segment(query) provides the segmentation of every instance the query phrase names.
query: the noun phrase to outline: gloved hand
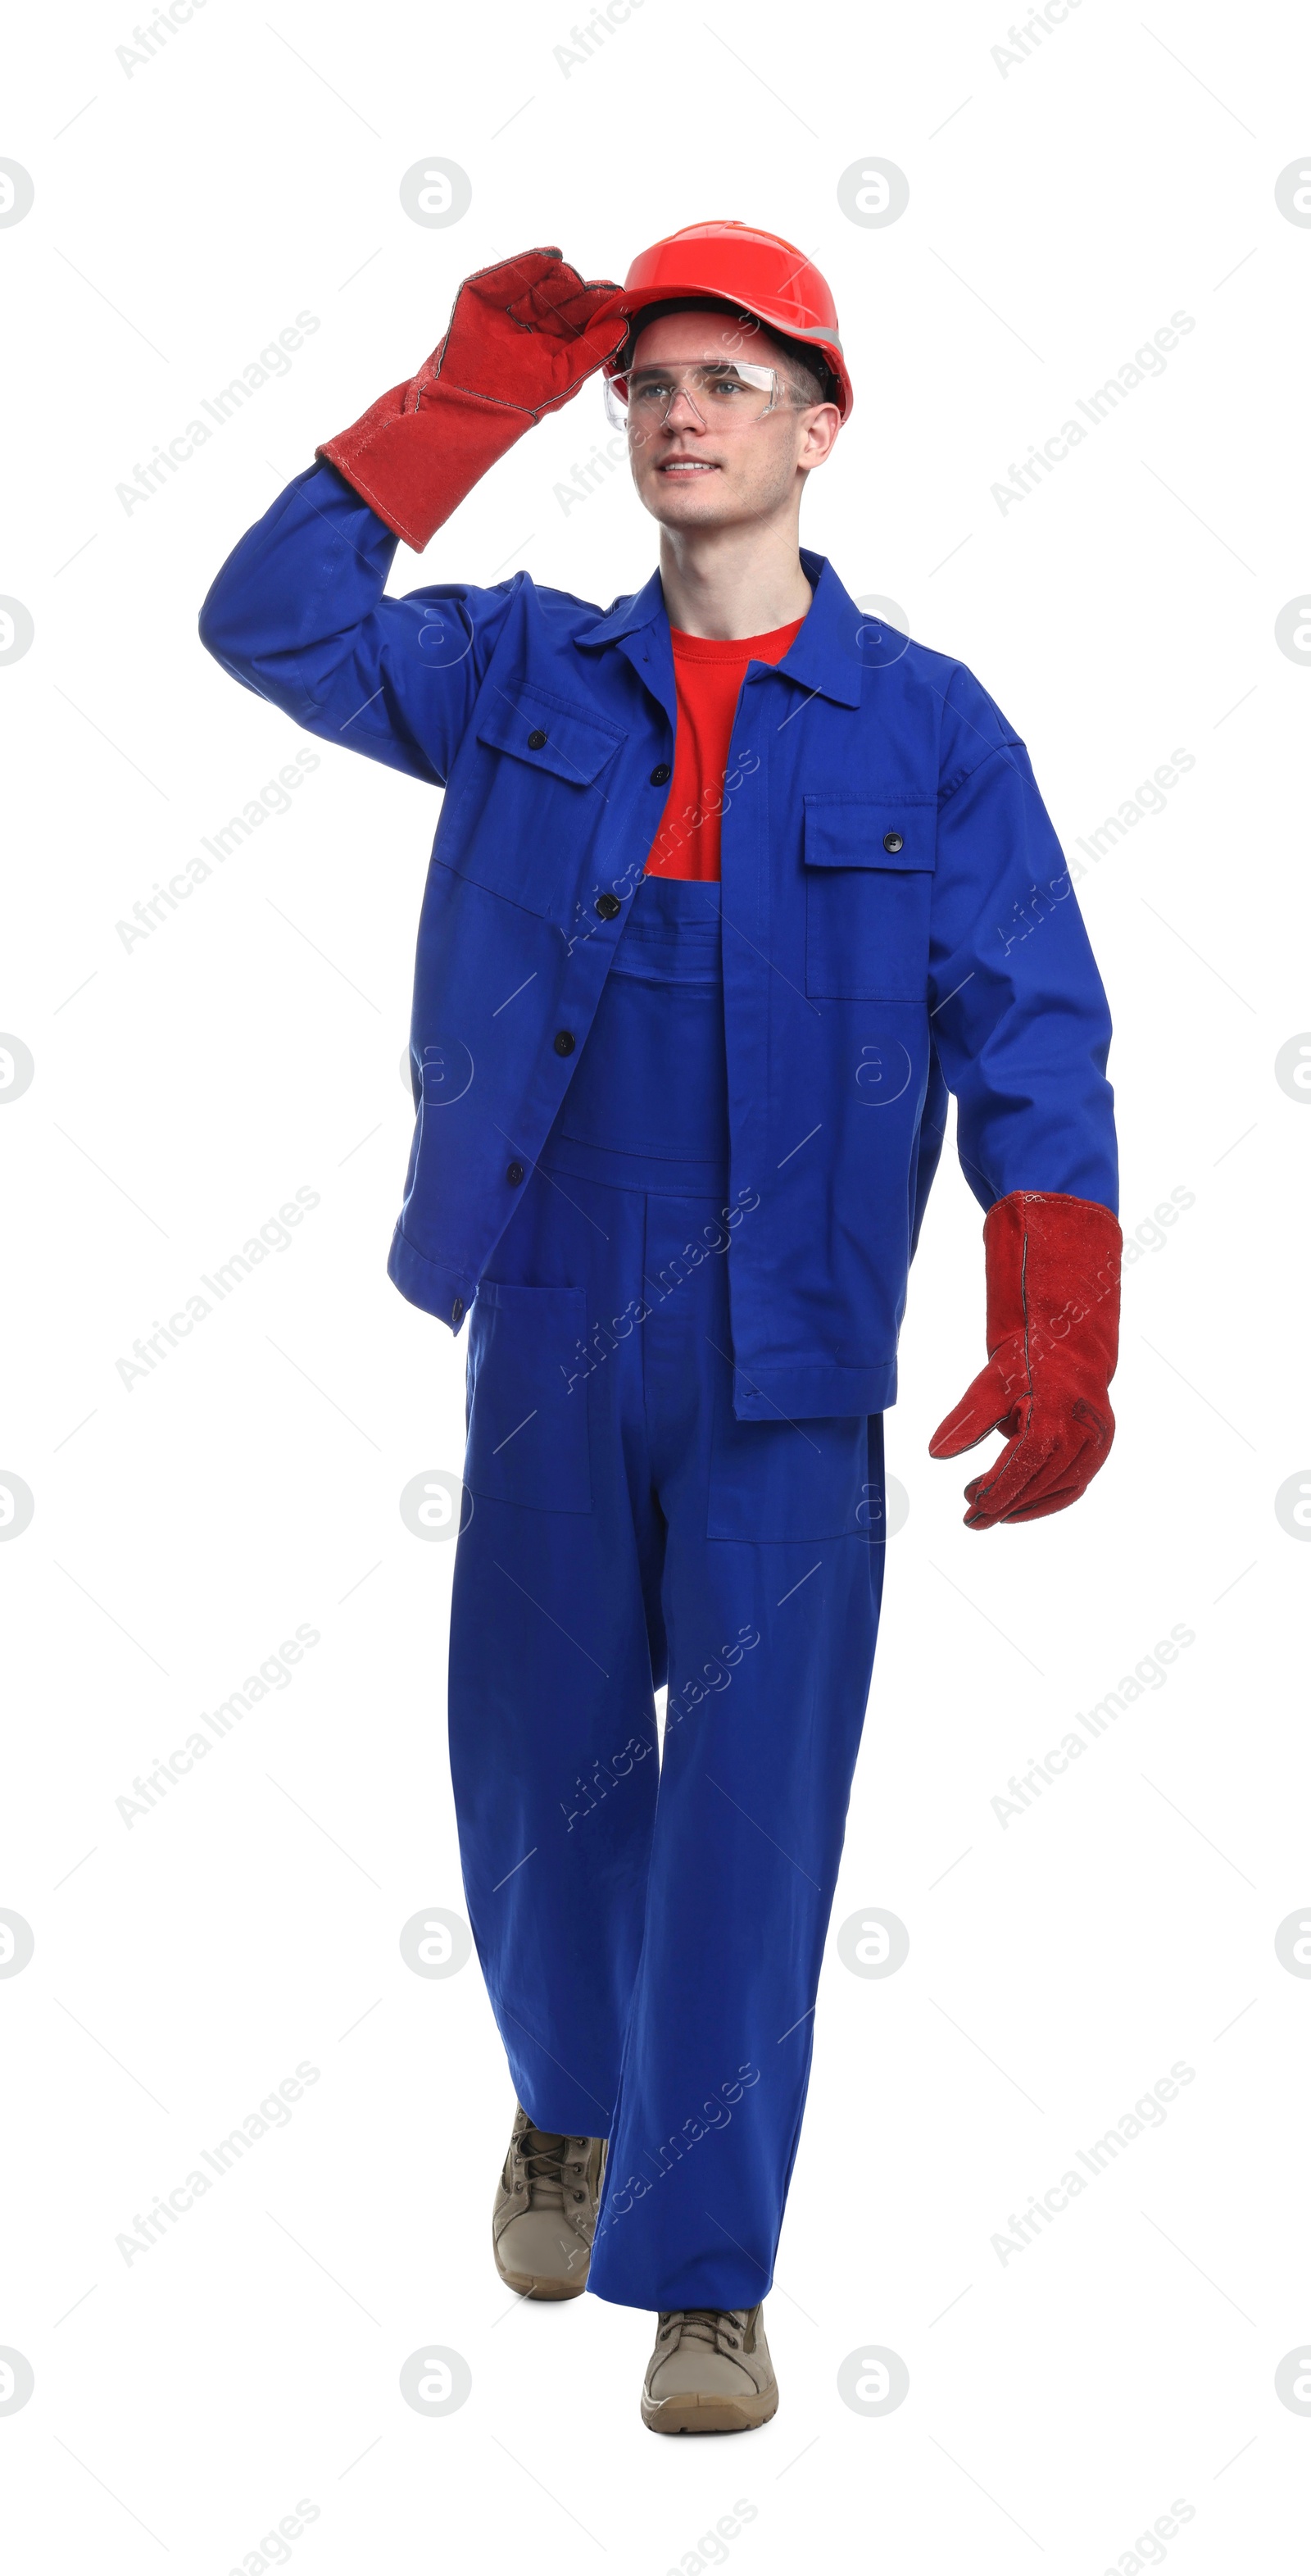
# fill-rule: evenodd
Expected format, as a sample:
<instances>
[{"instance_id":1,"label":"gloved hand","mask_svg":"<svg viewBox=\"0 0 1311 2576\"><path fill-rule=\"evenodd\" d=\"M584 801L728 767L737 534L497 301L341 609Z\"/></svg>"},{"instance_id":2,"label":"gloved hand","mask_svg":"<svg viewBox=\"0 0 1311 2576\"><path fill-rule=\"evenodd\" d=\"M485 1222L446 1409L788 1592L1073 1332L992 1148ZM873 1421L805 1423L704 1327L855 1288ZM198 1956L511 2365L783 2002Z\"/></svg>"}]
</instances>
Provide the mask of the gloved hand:
<instances>
[{"instance_id":1,"label":"gloved hand","mask_svg":"<svg viewBox=\"0 0 1311 2576\"><path fill-rule=\"evenodd\" d=\"M1102 1205L1065 1195L1016 1191L995 1203L985 1219L988 1362L928 1444L934 1458L955 1457L997 1430L1008 1434L1008 1444L990 1470L966 1486L966 1526L983 1529L1004 1521L1028 1521L1065 1508L1081 1495L1108 1455L1115 1428L1107 1391L1117 1357L1122 1232L1116 1220Z\"/></svg>"},{"instance_id":2,"label":"gloved hand","mask_svg":"<svg viewBox=\"0 0 1311 2576\"><path fill-rule=\"evenodd\" d=\"M419 552L482 475L545 413L561 408L622 341L629 326L620 316L593 325L592 312L618 291L611 280L585 282L554 247L532 249L474 274L460 285L445 336L414 378L382 395L354 425L318 448L391 529Z\"/></svg>"}]
</instances>

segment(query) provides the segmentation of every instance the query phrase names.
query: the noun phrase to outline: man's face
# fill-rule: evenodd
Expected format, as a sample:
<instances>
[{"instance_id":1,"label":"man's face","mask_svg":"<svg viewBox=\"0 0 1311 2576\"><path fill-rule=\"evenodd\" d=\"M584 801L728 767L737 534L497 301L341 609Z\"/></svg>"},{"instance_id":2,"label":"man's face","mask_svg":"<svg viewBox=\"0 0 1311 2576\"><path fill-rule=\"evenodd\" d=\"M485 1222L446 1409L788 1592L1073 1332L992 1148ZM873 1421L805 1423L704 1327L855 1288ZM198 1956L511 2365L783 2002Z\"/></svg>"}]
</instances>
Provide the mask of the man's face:
<instances>
[{"instance_id":1,"label":"man's face","mask_svg":"<svg viewBox=\"0 0 1311 2576\"><path fill-rule=\"evenodd\" d=\"M677 392L663 424L639 428L630 411L629 446L631 470L639 496L651 515L670 530L722 527L768 518L793 505L806 474L828 454L840 424L833 404L796 406L789 391L787 354L757 323L708 311L663 316L640 333L633 356L632 371L705 365L731 367L738 361L778 370L780 381L778 406L741 427L723 428L703 401L696 409L684 391Z\"/></svg>"}]
</instances>

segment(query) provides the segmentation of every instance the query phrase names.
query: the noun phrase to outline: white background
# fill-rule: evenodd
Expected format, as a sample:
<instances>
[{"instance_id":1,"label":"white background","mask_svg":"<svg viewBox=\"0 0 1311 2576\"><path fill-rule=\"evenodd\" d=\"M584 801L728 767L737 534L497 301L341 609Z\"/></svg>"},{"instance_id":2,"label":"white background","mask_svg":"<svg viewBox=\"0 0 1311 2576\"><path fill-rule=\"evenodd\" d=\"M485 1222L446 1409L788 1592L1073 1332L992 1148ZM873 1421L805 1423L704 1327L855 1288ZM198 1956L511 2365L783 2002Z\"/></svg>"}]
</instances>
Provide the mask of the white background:
<instances>
[{"instance_id":1,"label":"white background","mask_svg":"<svg viewBox=\"0 0 1311 2576\"><path fill-rule=\"evenodd\" d=\"M1311 1900L1298 1548L1273 1499L1306 1462L1304 1169L1311 1119L1274 1078L1276 1050L1310 1024L1300 778L1311 675L1276 647L1274 621L1305 578L1307 231L1278 211L1275 178L1307 145L1305 32L1292 13L1086 1L1008 68L1000 7L864 12L648 0L573 66L564 10L209 4L128 75L128 16L75 5L15 21L1 147L34 177L33 211L0 236L8 324L5 592L31 612L35 643L0 673L10 804L1 1024L31 1048L36 1078L0 1117L8 1230L5 1467L35 1494L32 1526L0 1551L10 1651L0 1901L32 1924L35 1957L0 1989L7 2077L2 2343L31 2361L35 2394L0 2426L15 2568L96 2569L372 2568L795 2567L1086 2571L1294 2564L1311 2424L1276 2397L1275 2368L1311 2328L1305 2225L1308 1982L1279 1964L1275 1928ZM833 282L858 398L802 529L852 591L900 600L916 637L968 661L1022 732L1068 850L1182 746L1196 763L1078 889L1113 1005L1126 1233L1178 1189L1194 1201L1128 1270L1115 1454L1076 1513L982 1537L961 1527L963 1466L931 1466L925 1440L984 1356L980 1212L946 1158L915 1268L888 1464L906 1489L833 1926L876 1904L909 1926L909 1961L886 1982L826 1964L811 2098L767 2321L783 2392L775 2423L732 2444L653 2441L637 2416L650 2321L600 2302L513 2307L491 2269L487 2214L513 2101L477 1968L425 1981L401 1959L399 1927L424 1907L462 1908L442 1709L451 1547L414 1539L397 1510L410 1477L461 1463L464 1351L384 1277L411 1124L399 1069L434 797L343 749L152 934L126 949L115 927L277 772L303 738L200 651L195 613L220 561L287 478L435 344L464 273L536 242L605 277L674 225L728 212L784 232ZM654 533L619 473L569 510L555 489L607 434L596 386L524 441L392 586L528 569L604 605L651 569ZM114 1802L302 1622L321 1642L219 1750L129 1828ZM114 2241L302 2060L320 2071L289 2121L130 2266ZM1179 2059L1196 2071L1167 2118L1005 2265L989 2241ZM114 1365L300 1186L321 1197L293 1238L129 1392ZM1179 1622L1196 1640L1071 1772L1003 1827L990 1801ZM1195 319L1166 368L1005 513L990 489L1179 309ZM304 309L319 331L160 491L128 512L115 489ZM426 2336L467 2358L473 2395L440 2421L404 2404L397 2376ZM468 171L473 205L452 229L421 229L400 206L400 177L429 153ZM910 2395L882 2420L842 2403L838 2367L874 2343L905 2358ZM881 230L840 210L840 174L873 153L905 170L909 209ZM300 2538L260 2547L302 2497L319 2510ZM1132 2547L1179 2498L1194 2510L1175 2538ZM757 2509L736 2540L699 2544L741 2497Z\"/></svg>"}]
</instances>

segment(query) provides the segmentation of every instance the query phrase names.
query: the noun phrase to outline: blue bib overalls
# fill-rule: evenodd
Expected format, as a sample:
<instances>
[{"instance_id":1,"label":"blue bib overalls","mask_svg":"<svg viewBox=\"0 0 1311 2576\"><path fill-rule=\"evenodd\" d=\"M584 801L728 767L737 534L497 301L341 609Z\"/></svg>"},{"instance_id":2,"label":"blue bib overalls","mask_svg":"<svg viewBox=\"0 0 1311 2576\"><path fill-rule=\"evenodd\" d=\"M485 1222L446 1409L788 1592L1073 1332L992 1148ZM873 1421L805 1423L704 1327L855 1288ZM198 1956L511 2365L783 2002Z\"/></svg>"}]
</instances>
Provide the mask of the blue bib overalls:
<instances>
[{"instance_id":1,"label":"blue bib overalls","mask_svg":"<svg viewBox=\"0 0 1311 2576\"><path fill-rule=\"evenodd\" d=\"M768 2291L807 2085L817 1982L874 1654L884 1542L881 1416L740 1422L733 1414L726 1265L754 1214L751 1191L731 1201L718 884L643 878L567 1097L470 1313L465 1525L457 1546L450 1659L450 1744L466 1892L481 1961L520 2101L540 2128L610 2138L589 2286L607 2299L650 2309L751 2306ZM668 1681L662 1756L652 1694Z\"/></svg>"}]
</instances>

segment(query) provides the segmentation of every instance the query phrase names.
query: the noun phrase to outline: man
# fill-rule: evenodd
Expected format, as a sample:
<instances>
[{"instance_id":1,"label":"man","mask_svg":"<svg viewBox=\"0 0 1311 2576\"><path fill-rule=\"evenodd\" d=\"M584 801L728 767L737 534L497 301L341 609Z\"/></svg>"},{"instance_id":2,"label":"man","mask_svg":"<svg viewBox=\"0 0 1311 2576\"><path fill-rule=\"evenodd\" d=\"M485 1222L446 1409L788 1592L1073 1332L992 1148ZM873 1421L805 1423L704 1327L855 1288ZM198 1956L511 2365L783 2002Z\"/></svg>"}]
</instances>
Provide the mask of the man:
<instances>
[{"instance_id":1,"label":"man","mask_svg":"<svg viewBox=\"0 0 1311 2576\"><path fill-rule=\"evenodd\" d=\"M930 1446L949 1457L1001 1429L1008 1446L965 1490L974 1529L1056 1512L1081 1493L1111 1445L1119 1254L1106 1002L1022 742L966 669L861 616L825 560L798 548L799 501L852 406L831 293L791 244L734 222L690 226L638 258L621 290L535 250L465 280L435 355L320 453L234 551L203 608L201 636L227 669L313 730L445 789L419 934L411 1048L417 1129L389 1271L405 1295L469 1336L465 1523L456 1554L448 1707L468 1911L518 2096L492 2223L498 2272L530 2298L598 2294L659 2313L641 2413L658 2432L741 2430L767 2421L779 2402L762 2319L806 2094L817 1983L872 1663L884 1558L882 1440L909 1264L954 1092L961 1163L986 1216L987 1365ZM659 573L605 612L528 578L383 594L398 535L420 549L492 461L600 368L628 439L635 490L661 529ZM662 1746L652 1692L669 1682Z\"/></svg>"}]
</instances>

